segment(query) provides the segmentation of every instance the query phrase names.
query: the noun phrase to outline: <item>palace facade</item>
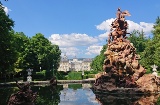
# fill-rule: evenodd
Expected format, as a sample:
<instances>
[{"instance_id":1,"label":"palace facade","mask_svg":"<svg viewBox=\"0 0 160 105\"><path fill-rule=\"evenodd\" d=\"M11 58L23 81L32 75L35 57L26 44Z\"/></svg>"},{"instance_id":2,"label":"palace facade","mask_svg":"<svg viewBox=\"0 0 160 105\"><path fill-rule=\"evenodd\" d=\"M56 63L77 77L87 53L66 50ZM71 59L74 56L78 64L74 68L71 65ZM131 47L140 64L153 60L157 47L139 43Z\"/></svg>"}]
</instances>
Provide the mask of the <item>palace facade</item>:
<instances>
[{"instance_id":1,"label":"palace facade","mask_svg":"<svg viewBox=\"0 0 160 105\"><path fill-rule=\"evenodd\" d=\"M91 66L90 65L92 61L92 59L90 58L76 58L76 57L73 59L68 59L66 55L64 55L61 59L59 69L58 67L58 71L65 71L63 72L71 71L90 71L91 70Z\"/></svg>"}]
</instances>

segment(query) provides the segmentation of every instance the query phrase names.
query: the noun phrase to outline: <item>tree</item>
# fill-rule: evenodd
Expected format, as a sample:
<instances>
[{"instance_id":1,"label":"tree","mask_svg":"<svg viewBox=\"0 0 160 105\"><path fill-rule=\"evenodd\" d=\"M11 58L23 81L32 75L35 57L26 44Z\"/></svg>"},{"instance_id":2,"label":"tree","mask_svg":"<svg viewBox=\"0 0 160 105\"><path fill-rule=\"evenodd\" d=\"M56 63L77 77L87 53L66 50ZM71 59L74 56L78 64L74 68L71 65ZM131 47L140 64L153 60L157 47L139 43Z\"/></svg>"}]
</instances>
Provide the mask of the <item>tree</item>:
<instances>
[{"instance_id":1,"label":"tree","mask_svg":"<svg viewBox=\"0 0 160 105\"><path fill-rule=\"evenodd\" d=\"M153 35L153 38L148 40L148 44L147 42L146 47L143 53L142 54L142 62L147 69L149 70L153 69L151 67L151 65L155 64L156 65L160 68L160 62L159 64L160 60L160 51L159 53L160 47L160 41L159 43L160 37L160 19L159 16L156 20L154 27L153 25L154 30L152 31Z\"/></svg>"},{"instance_id":2,"label":"tree","mask_svg":"<svg viewBox=\"0 0 160 105\"><path fill-rule=\"evenodd\" d=\"M91 68L96 71L102 71L103 69L103 63L105 58L104 53L106 51L107 47L107 45L104 45L101 51L100 50L100 55L97 55L94 59L91 64Z\"/></svg>"},{"instance_id":3,"label":"tree","mask_svg":"<svg viewBox=\"0 0 160 105\"><path fill-rule=\"evenodd\" d=\"M1 73L5 74L4 75L8 74L8 73L13 71L14 65L15 61L16 63L17 58L17 54L16 52L13 44L14 44L12 40L13 38L13 37L10 33L10 32L12 29L14 25L14 21L11 19L10 19L8 15L7 16L4 10L4 8L0 2L0 37L1 35L0 42L0 49L1 47L0 55L1 59L0 60L0 69Z\"/></svg>"},{"instance_id":4,"label":"tree","mask_svg":"<svg viewBox=\"0 0 160 105\"><path fill-rule=\"evenodd\" d=\"M146 43L148 40L145 36L144 32L142 30L141 32L137 30L134 30L130 35L128 39L129 41L130 39L131 44L132 42L135 48L136 48L136 52L139 54L141 54L144 50L146 46Z\"/></svg>"},{"instance_id":5,"label":"tree","mask_svg":"<svg viewBox=\"0 0 160 105\"><path fill-rule=\"evenodd\" d=\"M25 49L26 49L29 43L29 38L22 32L17 32L11 31L10 34L14 36L13 39L12 38L14 44L13 44L15 49L17 53L18 58L14 65L15 67L15 71L17 72L22 71L23 67L23 63L24 61L23 57L25 53Z\"/></svg>"},{"instance_id":6,"label":"tree","mask_svg":"<svg viewBox=\"0 0 160 105\"><path fill-rule=\"evenodd\" d=\"M25 50L23 66L24 69L31 68L35 71L40 71L40 66L41 68L41 69L49 71L54 69L56 71L59 65L60 58L61 52L58 46L56 45L52 45L51 42L40 33L37 34L31 38L29 39L29 43L26 49Z\"/></svg>"}]
</instances>

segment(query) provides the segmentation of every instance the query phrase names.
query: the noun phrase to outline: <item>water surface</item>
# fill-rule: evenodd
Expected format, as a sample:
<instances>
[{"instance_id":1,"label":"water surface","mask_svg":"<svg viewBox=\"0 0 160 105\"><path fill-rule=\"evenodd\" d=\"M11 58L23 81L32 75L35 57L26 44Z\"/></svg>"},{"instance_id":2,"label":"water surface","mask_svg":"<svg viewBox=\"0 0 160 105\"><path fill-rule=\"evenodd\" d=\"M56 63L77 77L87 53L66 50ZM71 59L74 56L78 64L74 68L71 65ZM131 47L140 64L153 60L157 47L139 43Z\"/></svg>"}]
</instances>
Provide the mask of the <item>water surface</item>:
<instances>
[{"instance_id":1,"label":"water surface","mask_svg":"<svg viewBox=\"0 0 160 105\"><path fill-rule=\"evenodd\" d=\"M149 105L153 103L158 105L159 103L160 105L160 101L158 100L159 94L151 95L136 95L134 94L130 95L126 93L127 94L104 94L103 92L99 93L95 92L91 89L92 84L63 84L55 86L43 85L35 86L31 86L31 89L36 92L38 92L38 95L36 100L35 105L139 105L139 103L143 105ZM0 88L0 105L7 105L7 101L9 97L12 93L16 93L18 90L18 88L16 87L6 87L4 88ZM157 103L154 103L155 102Z\"/></svg>"}]
</instances>

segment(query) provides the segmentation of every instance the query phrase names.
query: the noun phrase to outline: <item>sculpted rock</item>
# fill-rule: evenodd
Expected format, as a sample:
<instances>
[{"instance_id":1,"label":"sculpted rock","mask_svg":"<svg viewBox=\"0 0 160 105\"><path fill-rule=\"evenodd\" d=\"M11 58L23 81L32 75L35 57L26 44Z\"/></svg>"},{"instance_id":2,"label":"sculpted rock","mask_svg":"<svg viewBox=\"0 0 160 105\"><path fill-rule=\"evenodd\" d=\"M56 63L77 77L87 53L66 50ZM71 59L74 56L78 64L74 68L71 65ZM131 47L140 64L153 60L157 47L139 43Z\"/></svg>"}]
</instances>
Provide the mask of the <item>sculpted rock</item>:
<instances>
[{"instance_id":1,"label":"sculpted rock","mask_svg":"<svg viewBox=\"0 0 160 105\"><path fill-rule=\"evenodd\" d=\"M145 75L139 78L136 82L136 83L139 87L140 89L141 87L142 91L146 92L147 93L153 93L158 92L159 85L158 84L159 80L155 75L151 74L145 74Z\"/></svg>"}]
</instances>

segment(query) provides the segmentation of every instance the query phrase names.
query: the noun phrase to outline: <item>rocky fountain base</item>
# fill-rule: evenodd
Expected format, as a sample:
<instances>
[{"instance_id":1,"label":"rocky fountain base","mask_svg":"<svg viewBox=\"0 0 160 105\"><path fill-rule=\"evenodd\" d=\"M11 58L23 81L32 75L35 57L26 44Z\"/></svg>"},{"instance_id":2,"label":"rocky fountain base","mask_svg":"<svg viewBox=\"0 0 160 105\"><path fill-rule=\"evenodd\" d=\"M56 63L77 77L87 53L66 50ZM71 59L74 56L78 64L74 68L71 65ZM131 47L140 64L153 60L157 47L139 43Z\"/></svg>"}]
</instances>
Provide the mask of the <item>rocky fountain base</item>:
<instances>
[{"instance_id":1,"label":"rocky fountain base","mask_svg":"<svg viewBox=\"0 0 160 105\"><path fill-rule=\"evenodd\" d=\"M155 76L156 75L150 74L145 74L136 81L134 83L130 84L130 87L126 86L120 86L120 85L116 83L116 79L114 79L110 77L106 74L105 75L101 75L101 77L96 79L96 81L93 86L93 90L96 92L114 94L158 94L156 93L160 92L160 83L159 85L160 78ZM122 83L123 85L125 84L127 84L127 80L122 81L124 82L119 82ZM105 80L109 78L110 78L112 79L109 80Z\"/></svg>"}]
</instances>

